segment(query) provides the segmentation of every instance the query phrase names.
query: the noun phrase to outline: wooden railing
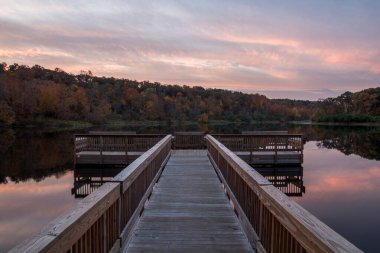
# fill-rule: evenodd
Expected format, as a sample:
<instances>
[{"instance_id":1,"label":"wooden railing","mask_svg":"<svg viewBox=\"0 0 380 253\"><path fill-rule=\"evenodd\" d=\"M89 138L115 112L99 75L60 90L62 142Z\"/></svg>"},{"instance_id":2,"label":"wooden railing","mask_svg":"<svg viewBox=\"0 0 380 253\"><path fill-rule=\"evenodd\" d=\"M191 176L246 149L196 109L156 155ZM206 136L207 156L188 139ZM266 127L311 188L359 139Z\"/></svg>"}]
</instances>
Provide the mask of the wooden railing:
<instances>
[{"instance_id":1,"label":"wooden railing","mask_svg":"<svg viewBox=\"0 0 380 253\"><path fill-rule=\"evenodd\" d=\"M101 151L99 152L107 151L146 151L154 145L161 139L166 135L142 134L135 134L113 133L105 133L93 134L78 134L74 135L75 154L81 151Z\"/></svg>"},{"instance_id":2,"label":"wooden railing","mask_svg":"<svg viewBox=\"0 0 380 253\"><path fill-rule=\"evenodd\" d=\"M121 183L121 195L120 199L121 205L120 211L121 213L120 220L121 234L120 232L121 241L124 242L128 240L132 228L136 220L143 210L145 202L148 198L153 188L154 184L158 179L171 153L172 136L168 135L156 145L141 156L129 166L115 177L113 181Z\"/></svg>"},{"instance_id":3,"label":"wooden railing","mask_svg":"<svg viewBox=\"0 0 380 253\"><path fill-rule=\"evenodd\" d=\"M128 238L128 234L133 224L139 216L149 195L163 168L170 155L172 137L169 134L127 167L114 178L112 182L106 183L94 192L81 201L75 208L53 222L38 235L11 250L10 252L52 252L57 253L62 252L66 253L71 252L118 252Z\"/></svg>"},{"instance_id":4,"label":"wooden railing","mask_svg":"<svg viewBox=\"0 0 380 253\"><path fill-rule=\"evenodd\" d=\"M279 253L288 252L294 253L309 252L362 252L353 245L296 203L291 200L257 172L213 137L207 134L206 138L208 153L211 160L217 172L225 186L227 193L231 200L251 243L257 250L257 252Z\"/></svg>"},{"instance_id":5,"label":"wooden railing","mask_svg":"<svg viewBox=\"0 0 380 253\"><path fill-rule=\"evenodd\" d=\"M174 137L173 144L173 149L205 149L205 144L204 137L206 135L202 132L176 132Z\"/></svg>"},{"instance_id":6,"label":"wooden railing","mask_svg":"<svg viewBox=\"0 0 380 253\"><path fill-rule=\"evenodd\" d=\"M214 137L229 149L235 152L249 152L247 162L252 162L253 164L255 154L269 152L273 153L273 164L277 164L280 158L287 160L287 155L292 154L297 156L297 160L299 164L303 164L303 136L300 134L272 133L262 133L258 134L235 134L213 135Z\"/></svg>"},{"instance_id":7,"label":"wooden railing","mask_svg":"<svg viewBox=\"0 0 380 253\"><path fill-rule=\"evenodd\" d=\"M239 134L225 134L223 135L213 135L216 139L222 143L228 148L233 151L290 151L303 152L303 138L301 134L245 134L241 135Z\"/></svg>"},{"instance_id":8,"label":"wooden railing","mask_svg":"<svg viewBox=\"0 0 380 253\"><path fill-rule=\"evenodd\" d=\"M288 134L288 131L242 131L242 134L249 135L273 135L284 134Z\"/></svg>"},{"instance_id":9,"label":"wooden railing","mask_svg":"<svg viewBox=\"0 0 380 253\"><path fill-rule=\"evenodd\" d=\"M75 198L83 198L87 196L96 190L104 184L112 181L115 176L120 173L123 168L121 167L106 167L106 168L94 166L76 166L74 169L74 180L73 187L71 191Z\"/></svg>"}]
</instances>

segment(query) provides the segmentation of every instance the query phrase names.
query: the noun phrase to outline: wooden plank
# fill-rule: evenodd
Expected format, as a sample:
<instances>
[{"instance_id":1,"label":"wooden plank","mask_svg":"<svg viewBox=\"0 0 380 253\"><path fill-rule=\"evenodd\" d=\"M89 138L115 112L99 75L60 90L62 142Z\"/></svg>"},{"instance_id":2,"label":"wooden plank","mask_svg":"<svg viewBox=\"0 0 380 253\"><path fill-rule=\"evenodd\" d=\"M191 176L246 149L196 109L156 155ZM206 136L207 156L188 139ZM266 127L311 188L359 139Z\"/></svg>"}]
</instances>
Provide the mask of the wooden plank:
<instances>
[{"instance_id":1,"label":"wooden plank","mask_svg":"<svg viewBox=\"0 0 380 253\"><path fill-rule=\"evenodd\" d=\"M128 244L129 241L132 235L131 231L134 229L144 207L145 203L148 199L156 183L161 175L162 171L168 160L170 156L170 154L169 154L166 159L163 163L161 168L159 170L152 181L152 182L145 193L130 220L122 231L120 236L122 244Z\"/></svg>"},{"instance_id":2,"label":"wooden plank","mask_svg":"<svg viewBox=\"0 0 380 253\"><path fill-rule=\"evenodd\" d=\"M190 150L183 151L175 150L172 154L157 184L154 189L151 197L134 231L131 239L124 252L243 252L254 252L248 240L242 229L238 220L225 194L222 186L205 152L194 151Z\"/></svg>"}]
</instances>

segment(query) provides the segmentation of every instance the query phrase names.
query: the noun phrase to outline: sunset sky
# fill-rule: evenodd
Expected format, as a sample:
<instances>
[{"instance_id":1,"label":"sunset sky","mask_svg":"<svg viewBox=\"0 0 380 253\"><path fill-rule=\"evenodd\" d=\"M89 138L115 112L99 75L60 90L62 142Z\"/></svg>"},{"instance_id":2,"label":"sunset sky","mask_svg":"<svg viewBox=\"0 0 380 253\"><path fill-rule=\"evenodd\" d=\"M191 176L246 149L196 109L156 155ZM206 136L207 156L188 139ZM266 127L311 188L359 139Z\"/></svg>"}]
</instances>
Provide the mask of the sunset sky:
<instances>
[{"instance_id":1,"label":"sunset sky","mask_svg":"<svg viewBox=\"0 0 380 253\"><path fill-rule=\"evenodd\" d=\"M297 98L314 100L337 95L347 90L353 91L380 86L380 1L374 0L243 0L237 1L217 0L107 1L69 0L65 1L29 0L8 1L0 0L0 62L25 64L30 66L38 64L47 68L58 68L76 74L83 70L91 70L94 75L119 77L142 81L147 80L170 84L193 85L264 94L271 98Z\"/></svg>"}]
</instances>

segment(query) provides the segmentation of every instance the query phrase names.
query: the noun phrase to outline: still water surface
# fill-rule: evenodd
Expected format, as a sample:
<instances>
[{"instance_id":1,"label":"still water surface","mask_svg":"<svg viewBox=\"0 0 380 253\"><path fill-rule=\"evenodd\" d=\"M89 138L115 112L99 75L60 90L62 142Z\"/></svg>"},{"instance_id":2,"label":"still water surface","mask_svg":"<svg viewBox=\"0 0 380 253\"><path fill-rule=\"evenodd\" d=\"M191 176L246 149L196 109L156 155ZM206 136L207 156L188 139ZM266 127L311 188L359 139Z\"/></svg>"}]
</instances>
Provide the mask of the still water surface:
<instances>
[{"instance_id":1,"label":"still water surface","mask_svg":"<svg viewBox=\"0 0 380 253\"><path fill-rule=\"evenodd\" d=\"M175 129L163 127L137 128L122 129L136 131L140 133L161 133L182 130L192 131L197 130L208 131L212 133L237 133L243 130L288 130L293 133L301 133L305 135L307 140L305 145L302 183L306 191L300 196L291 198L343 236L366 252L380 252L380 246L378 242L380 230L380 129L372 127L320 127L305 125L272 125L268 126L256 125L234 125L200 126L195 125L183 128ZM80 200L71 193L74 186L72 132L47 133L43 131L39 131L31 130L5 130L0 133L0 252L4 252L20 242L37 233L51 221L71 208Z\"/></svg>"}]
</instances>

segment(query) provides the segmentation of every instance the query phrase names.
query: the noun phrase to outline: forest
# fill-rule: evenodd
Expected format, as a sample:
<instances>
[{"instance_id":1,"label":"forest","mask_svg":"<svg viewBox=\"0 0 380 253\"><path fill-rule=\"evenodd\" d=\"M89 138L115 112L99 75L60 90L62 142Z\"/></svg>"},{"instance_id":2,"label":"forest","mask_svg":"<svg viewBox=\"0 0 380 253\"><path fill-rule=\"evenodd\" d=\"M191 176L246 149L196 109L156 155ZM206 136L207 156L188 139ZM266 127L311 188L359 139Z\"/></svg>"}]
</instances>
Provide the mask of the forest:
<instances>
[{"instance_id":1,"label":"forest","mask_svg":"<svg viewBox=\"0 0 380 253\"><path fill-rule=\"evenodd\" d=\"M289 121L298 120L333 121L340 115L345 120L350 116L353 121L357 118L366 121L374 121L380 114L380 88L364 90L358 93L347 92L336 98L331 98L320 101L310 101L283 99L271 99L259 94L245 94L240 92L218 89L208 89L198 86L163 85L157 82L141 81L94 76L90 71L82 71L77 75L67 73L58 68L51 70L38 65L30 67L25 65L0 63L0 125L22 124L49 119L70 120L77 120L100 124L112 120L137 121L152 121L179 122L190 121L207 122L214 120L249 122L254 121Z\"/></svg>"},{"instance_id":2,"label":"forest","mask_svg":"<svg viewBox=\"0 0 380 253\"><path fill-rule=\"evenodd\" d=\"M380 87L372 88L353 93L348 91L335 98L328 98L322 101L319 101L312 114L312 120L319 122L338 122L349 123L380 122Z\"/></svg>"}]
</instances>

